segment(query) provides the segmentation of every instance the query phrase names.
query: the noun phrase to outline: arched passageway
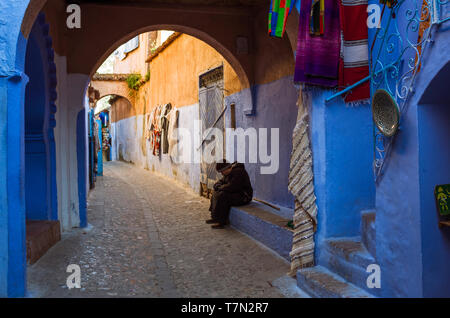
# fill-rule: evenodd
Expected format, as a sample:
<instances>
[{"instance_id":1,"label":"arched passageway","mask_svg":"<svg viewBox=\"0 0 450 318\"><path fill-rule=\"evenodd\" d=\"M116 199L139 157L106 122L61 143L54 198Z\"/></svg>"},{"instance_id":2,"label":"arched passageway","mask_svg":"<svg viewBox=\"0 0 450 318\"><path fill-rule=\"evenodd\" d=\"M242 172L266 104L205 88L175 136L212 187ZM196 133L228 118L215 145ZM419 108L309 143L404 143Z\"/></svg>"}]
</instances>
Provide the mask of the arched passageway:
<instances>
[{"instance_id":1,"label":"arched passageway","mask_svg":"<svg viewBox=\"0 0 450 318\"><path fill-rule=\"evenodd\" d=\"M19 130L24 119L23 111L13 115L14 110L25 107L19 96L25 96L26 76L21 76L28 59L25 54L27 41L31 39L32 27L39 13L44 11L49 21L52 40L47 43L55 49L54 56L57 78L57 99L58 111L55 115L56 124L55 131L57 206L51 213L53 218L58 210L63 229L86 225L82 218L82 213L86 191L82 194L83 183L88 172L83 168L83 143L83 139L78 137L88 129L83 111L87 86L90 77L104 58L110 54L115 46L145 31L161 29L169 29L191 35L209 44L223 56L236 72L243 89L239 94L238 105L243 111L243 116L256 114L254 95L257 86L272 85L278 90L285 86L280 80L288 82L292 72L292 49L287 37L274 43L267 38L265 28L256 27L265 24L268 2L263 5L255 5L249 1L249 6L243 6L238 1L231 6L201 5L193 0L193 5L177 6L162 4L143 3L138 5L105 5L86 2L81 5L82 29L67 29L65 24L67 15L65 2L56 0L33 0L28 3L14 1L9 4L11 11L11 37L15 37L10 46L15 48L7 58L11 70L7 69L8 96L16 95L20 98L8 98L8 117L4 119L9 128L8 140L1 145L16 144L25 135ZM25 264L22 260L25 253L24 226L26 193L21 187L25 180L26 165L20 163L25 162L26 153L23 148L10 146L7 151L8 171L8 181L2 185L2 193L9 193L10 203L1 201L7 211L15 211L7 214L10 219L7 232L11 240L0 240L8 256L5 262L0 265L0 277L7 277L0 284L0 295L23 295L25 291ZM279 103L295 109L294 88L289 88L288 92ZM278 112L275 120L284 121L286 116ZM282 197L285 202L290 200L287 190ZM263 123L268 119L261 117L254 120ZM290 56L289 63L279 57ZM281 178L288 174L285 170L280 174ZM293 119L285 130L290 131ZM17 201L12 199L12 194L17 194ZM50 118L54 109L50 106ZM265 65L264 69L254 65ZM269 193L268 188L261 191ZM55 125L50 119L49 125ZM262 87L258 93L264 92ZM14 282L14 288L9 282Z\"/></svg>"}]
</instances>

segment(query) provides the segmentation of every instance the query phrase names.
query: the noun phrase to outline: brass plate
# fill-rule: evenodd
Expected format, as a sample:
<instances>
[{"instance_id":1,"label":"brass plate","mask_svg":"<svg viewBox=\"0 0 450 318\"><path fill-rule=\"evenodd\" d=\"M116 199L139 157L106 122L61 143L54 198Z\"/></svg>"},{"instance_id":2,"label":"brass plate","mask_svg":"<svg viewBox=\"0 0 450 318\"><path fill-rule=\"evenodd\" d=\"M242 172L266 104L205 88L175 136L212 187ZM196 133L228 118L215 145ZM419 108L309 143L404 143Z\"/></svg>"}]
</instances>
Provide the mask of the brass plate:
<instances>
[{"instance_id":1,"label":"brass plate","mask_svg":"<svg viewBox=\"0 0 450 318\"><path fill-rule=\"evenodd\" d=\"M373 119L377 127L383 135L387 137L391 137L397 132L400 118L400 114L398 106L396 102L389 92L383 89L378 89L375 93L373 97L372 104L372 111Z\"/></svg>"}]
</instances>

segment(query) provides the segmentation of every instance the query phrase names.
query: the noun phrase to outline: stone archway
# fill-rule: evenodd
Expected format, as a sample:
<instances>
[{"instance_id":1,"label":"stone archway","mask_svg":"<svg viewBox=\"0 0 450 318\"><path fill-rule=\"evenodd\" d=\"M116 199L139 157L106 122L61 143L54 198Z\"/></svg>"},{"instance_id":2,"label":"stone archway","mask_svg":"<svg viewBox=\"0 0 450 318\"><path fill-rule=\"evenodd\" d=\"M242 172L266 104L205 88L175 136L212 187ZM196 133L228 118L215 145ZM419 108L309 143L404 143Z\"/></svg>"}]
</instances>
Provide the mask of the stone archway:
<instances>
[{"instance_id":1,"label":"stone archway","mask_svg":"<svg viewBox=\"0 0 450 318\"><path fill-rule=\"evenodd\" d=\"M129 89L127 84L126 79L129 74L95 74L91 80L90 85L94 90L98 91L98 96L97 101L109 95L129 96Z\"/></svg>"}]
</instances>

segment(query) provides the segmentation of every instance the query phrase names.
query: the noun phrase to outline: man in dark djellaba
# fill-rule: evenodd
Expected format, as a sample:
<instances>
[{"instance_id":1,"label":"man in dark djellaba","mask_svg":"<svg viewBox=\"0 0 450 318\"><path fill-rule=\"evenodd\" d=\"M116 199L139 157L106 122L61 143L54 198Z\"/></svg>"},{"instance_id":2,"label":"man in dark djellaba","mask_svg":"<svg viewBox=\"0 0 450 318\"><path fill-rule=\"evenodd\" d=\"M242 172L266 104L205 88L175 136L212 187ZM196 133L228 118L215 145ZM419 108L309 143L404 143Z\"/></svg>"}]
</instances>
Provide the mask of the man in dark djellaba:
<instances>
[{"instance_id":1,"label":"man in dark djellaba","mask_svg":"<svg viewBox=\"0 0 450 318\"><path fill-rule=\"evenodd\" d=\"M216 170L221 173L223 177L213 185L214 190L211 199L210 209L212 218L206 221L207 224L213 224L212 229L222 229L227 224L231 206L239 206L247 204L252 201L253 191L248 173L246 172L244 164L236 162L232 163L229 163L224 160L221 162L216 163Z\"/></svg>"}]
</instances>

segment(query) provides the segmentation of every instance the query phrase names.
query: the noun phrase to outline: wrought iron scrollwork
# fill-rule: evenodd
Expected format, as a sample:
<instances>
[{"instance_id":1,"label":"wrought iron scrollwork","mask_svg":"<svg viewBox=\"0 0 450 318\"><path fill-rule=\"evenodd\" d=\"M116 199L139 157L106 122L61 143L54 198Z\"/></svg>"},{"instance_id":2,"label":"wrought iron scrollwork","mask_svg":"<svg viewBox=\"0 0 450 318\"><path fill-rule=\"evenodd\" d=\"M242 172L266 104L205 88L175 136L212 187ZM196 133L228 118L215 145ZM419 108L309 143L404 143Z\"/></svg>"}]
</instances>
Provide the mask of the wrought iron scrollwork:
<instances>
[{"instance_id":1,"label":"wrought iron scrollwork","mask_svg":"<svg viewBox=\"0 0 450 318\"><path fill-rule=\"evenodd\" d=\"M383 17L383 22L376 34L370 51L371 87L372 94L378 89L382 88L388 91L397 103L401 116L405 114L408 103L408 99L413 92L415 79L422 65L422 59L432 40L432 31L434 27L450 19L450 0L398 0L390 8L386 7L383 11L389 16ZM374 131L374 161L373 165L375 181L378 181L388 160L395 137L385 137L375 126ZM404 15L405 20L398 18Z\"/></svg>"}]
</instances>

